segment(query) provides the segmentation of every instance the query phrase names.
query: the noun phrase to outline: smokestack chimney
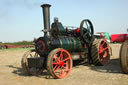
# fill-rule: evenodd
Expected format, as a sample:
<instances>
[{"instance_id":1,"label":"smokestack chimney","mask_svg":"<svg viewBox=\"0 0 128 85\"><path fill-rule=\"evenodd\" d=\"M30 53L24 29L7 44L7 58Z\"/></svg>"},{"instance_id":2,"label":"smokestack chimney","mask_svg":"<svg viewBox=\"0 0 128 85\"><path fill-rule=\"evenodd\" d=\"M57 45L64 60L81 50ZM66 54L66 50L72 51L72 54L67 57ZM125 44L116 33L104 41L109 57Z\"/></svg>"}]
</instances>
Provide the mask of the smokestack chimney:
<instances>
[{"instance_id":1,"label":"smokestack chimney","mask_svg":"<svg viewBox=\"0 0 128 85\"><path fill-rule=\"evenodd\" d=\"M50 31L49 33L50 27L50 9L48 9L52 6L49 4L45 4L41 5L43 11L43 15L44 25L44 36L45 36L49 37L50 35Z\"/></svg>"}]
</instances>

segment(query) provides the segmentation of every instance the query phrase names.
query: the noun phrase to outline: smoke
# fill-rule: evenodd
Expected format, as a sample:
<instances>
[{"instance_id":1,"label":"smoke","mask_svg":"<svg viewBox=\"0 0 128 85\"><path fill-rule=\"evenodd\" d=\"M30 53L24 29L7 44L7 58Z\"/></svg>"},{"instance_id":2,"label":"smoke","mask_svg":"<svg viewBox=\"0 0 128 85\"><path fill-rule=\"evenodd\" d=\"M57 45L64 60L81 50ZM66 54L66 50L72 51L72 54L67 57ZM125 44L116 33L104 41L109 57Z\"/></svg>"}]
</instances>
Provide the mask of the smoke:
<instances>
[{"instance_id":1,"label":"smoke","mask_svg":"<svg viewBox=\"0 0 128 85\"><path fill-rule=\"evenodd\" d=\"M17 7L19 6L20 7L25 7L29 9L34 8L38 6L42 3L41 1L33 0L4 0L0 1L1 2L3 2L1 3L5 6L3 7L9 7L9 8L14 6L18 6Z\"/></svg>"},{"instance_id":2,"label":"smoke","mask_svg":"<svg viewBox=\"0 0 128 85\"><path fill-rule=\"evenodd\" d=\"M40 6L42 2L40 1L42 0L0 0L0 19L5 18L6 17L7 19L8 15L12 14L10 13L16 11L13 9L19 9L19 10L23 8L27 9L29 11L30 10L34 10Z\"/></svg>"},{"instance_id":3,"label":"smoke","mask_svg":"<svg viewBox=\"0 0 128 85\"><path fill-rule=\"evenodd\" d=\"M26 8L31 9L33 9L39 7L39 5L42 3L36 0L24 0L23 4L24 4Z\"/></svg>"}]
</instances>

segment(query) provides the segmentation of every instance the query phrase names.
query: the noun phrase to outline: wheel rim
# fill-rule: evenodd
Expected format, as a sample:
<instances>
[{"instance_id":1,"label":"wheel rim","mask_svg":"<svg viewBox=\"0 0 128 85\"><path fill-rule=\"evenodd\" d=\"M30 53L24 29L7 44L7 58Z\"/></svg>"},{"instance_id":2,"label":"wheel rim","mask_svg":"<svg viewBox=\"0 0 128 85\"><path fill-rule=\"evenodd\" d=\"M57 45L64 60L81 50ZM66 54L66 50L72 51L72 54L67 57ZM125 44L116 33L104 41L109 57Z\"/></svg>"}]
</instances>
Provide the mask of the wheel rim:
<instances>
[{"instance_id":1,"label":"wheel rim","mask_svg":"<svg viewBox=\"0 0 128 85\"><path fill-rule=\"evenodd\" d=\"M70 72L72 68L72 60L71 56L69 52L63 49L58 49L60 50L56 51L53 57L52 62L52 68L54 75L58 78L64 78L69 75Z\"/></svg>"},{"instance_id":2,"label":"wheel rim","mask_svg":"<svg viewBox=\"0 0 128 85\"><path fill-rule=\"evenodd\" d=\"M110 57L109 50L109 46L106 40L102 40L99 46L99 50L98 54L99 52L99 56L100 62L103 64L101 65L105 65L108 64Z\"/></svg>"},{"instance_id":3,"label":"wheel rim","mask_svg":"<svg viewBox=\"0 0 128 85\"><path fill-rule=\"evenodd\" d=\"M32 68L29 67L28 62L28 58L30 58L34 57L32 58L36 57L40 57L39 54L36 53L35 50L31 50L26 53L24 55L22 59L22 66L25 72L29 74L35 75L39 75L41 73L42 69L38 68L30 67Z\"/></svg>"},{"instance_id":4,"label":"wheel rim","mask_svg":"<svg viewBox=\"0 0 128 85\"><path fill-rule=\"evenodd\" d=\"M88 43L90 42L94 33L93 25L92 24L90 20L86 19L85 19L81 22L80 27L80 34L82 38L83 36L84 41Z\"/></svg>"}]
</instances>

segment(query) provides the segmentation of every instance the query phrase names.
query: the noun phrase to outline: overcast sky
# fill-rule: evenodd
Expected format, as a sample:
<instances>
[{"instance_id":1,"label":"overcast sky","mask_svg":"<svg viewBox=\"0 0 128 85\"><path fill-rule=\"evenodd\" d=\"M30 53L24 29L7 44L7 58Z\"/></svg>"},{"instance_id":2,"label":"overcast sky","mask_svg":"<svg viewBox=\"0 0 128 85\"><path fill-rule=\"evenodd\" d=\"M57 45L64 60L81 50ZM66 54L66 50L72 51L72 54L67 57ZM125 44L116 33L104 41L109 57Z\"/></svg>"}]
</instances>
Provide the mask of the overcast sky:
<instances>
[{"instance_id":1,"label":"overcast sky","mask_svg":"<svg viewBox=\"0 0 128 85\"><path fill-rule=\"evenodd\" d=\"M34 37L38 37L43 36L43 32L40 32L41 29L43 29L43 21L42 10L40 6L41 4L48 3L52 5L50 11L50 18L52 24L54 17L58 17L60 22L65 26L74 26L79 27L80 23L83 19L90 19L92 22L94 27L95 33L98 32L108 32L111 34L123 33L127 33L126 30L128 27L128 0L0 0L0 41L5 42L13 42L25 40L33 40Z\"/></svg>"}]
</instances>

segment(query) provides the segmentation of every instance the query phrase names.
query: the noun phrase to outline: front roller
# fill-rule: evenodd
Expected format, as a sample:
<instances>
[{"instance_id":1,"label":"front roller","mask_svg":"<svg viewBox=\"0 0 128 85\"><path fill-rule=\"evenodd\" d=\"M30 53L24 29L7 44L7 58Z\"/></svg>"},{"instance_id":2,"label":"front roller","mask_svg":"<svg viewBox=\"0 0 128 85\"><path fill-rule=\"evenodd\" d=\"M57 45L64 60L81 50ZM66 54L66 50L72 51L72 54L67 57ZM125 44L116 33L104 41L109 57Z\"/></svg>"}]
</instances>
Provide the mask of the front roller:
<instances>
[{"instance_id":1,"label":"front roller","mask_svg":"<svg viewBox=\"0 0 128 85\"><path fill-rule=\"evenodd\" d=\"M128 74L128 41L124 42L121 46L120 53L120 63L123 74L124 73Z\"/></svg>"},{"instance_id":2,"label":"front roller","mask_svg":"<svg viewBox=\"0 0 128 85\"><path fill-rule=\"evenodd\" d=\"M36 53L34 48L33 50L32 48L32 50L26 52L23 56L21 62L22 67L25 73L29 74L30 75L38 75L42 72L42 64L39 65L38 63L39 66L37 67L36 68L37 64L33 63L30 63L30 59L32 62L33 60L36 61L34 59L38 60L42 57L38 56L40 55ZM39 67L40 65L41 67ZM42 59L41 58L41 60L42 60ZM33 65L33 66L32 67L32 65Z\"/></svg>"},{"instance_id":3,"label":"front roller","mask_svg":"<svg viewBox=\"0 0 128 85\"><path fill-rule=\"evenodd\" d=\"M94 40L91 47L91 57L94 65L107 65L110 59L110 48L108 42L104 39L96 39L98 40Z\"/></svg>"},{"instance_id":4,"label":"front roller","mask_svg":"<svg viewBox=\"0 0 128 85\"><path fill-rule=\"evenodd\" d=\"M72 59L70 54L67 50L60 48L58 48L53 50L49 53L47 61L47 69L50 75L54 77L52 78L63 78L67 77L70 73L72 68Z\"/></svg>"}]
</instances>

